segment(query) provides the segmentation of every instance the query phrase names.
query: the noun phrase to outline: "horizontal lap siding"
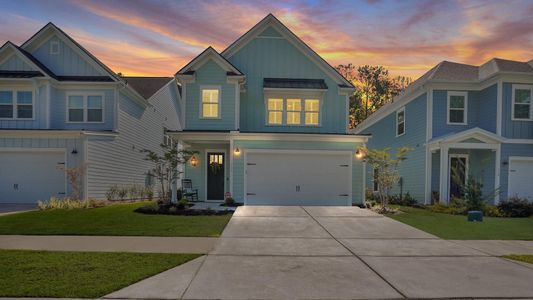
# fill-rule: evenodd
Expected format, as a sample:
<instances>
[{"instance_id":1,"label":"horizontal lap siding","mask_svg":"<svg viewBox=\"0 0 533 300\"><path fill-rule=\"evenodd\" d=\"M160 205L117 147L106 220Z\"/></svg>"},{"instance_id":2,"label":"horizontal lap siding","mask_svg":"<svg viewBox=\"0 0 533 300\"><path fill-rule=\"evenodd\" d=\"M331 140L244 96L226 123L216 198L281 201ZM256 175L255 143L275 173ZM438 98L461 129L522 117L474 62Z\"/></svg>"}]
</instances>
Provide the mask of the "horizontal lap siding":
<instances>
[{"instance_id":1,"label":"horizontal lap siding","mask_svg":"<svg viewBox=\"0 0 533 300\"><path fill-rule=\"evenodd\" d=\"M399 171L403 179L403 193L407 192L419 202L423 203L425 199L425 178L426 174L425 170L426 148L425 149L426 131L426 94L423 94L407 104L405 107L405 134L396 138L396 112L393 112L362 132L372 134L367 146L371 149L378 149L391 148L394 156L398 147L408 147L413 148L413 151L409 152L405 161L400 164ZM373 168L368 164L367 171L367 188L372 189L373 185ZM400 190L397 185L392 191L393 194L399 194Z\"/></svg>"},{"instance_id":2,"label":"horizontal lap siding","mask_svg":"<svg viewBox=\"0 0 533 300\"><path fill-rule=\"evenodd\" d=\"M509 157L512 156L533 157L533 144L501 144L501 163L500 189L501 199L506 199L508 196L508 186L509 164Z\"/></svg>"},{"instance_id":3,"label":"horizontal lap siding","mask_svg":"<svg viewBox=\"0 0 533 300\"><path fill-rule=\"evenodd\" d=\"M258 37L251 41L230 58L229 61L246 74L246 91L241 94L240 130L244 131L265 132L303 132L326 133L346 133L347 126L346 97L339 94L338 85L317 65L285 39L271 37L280 34L269 28L262 34L269 37ZM314 79L324 79L328 87L321 109L321 117L322 125L318 127L294 126L266 126L266 110L263 92L263 78L291 78Z\"/></svg>"},{"instance_id":4,"label":"horizontal lap siding","mask_svg":"<svg viewBox=\"0 0 533 300\"><path fill-rule=\"evenodd\" d=\"M234 140L234 147L239 147L242 153L238 156L234 156L233 163L233 193L236 200L242 202L244 201L244 154L247 149L261 149L284 150L320 150L343 151L349 151L354 152L361 144L357 143L343 142L297 142L275 141L250 141ZM352 201L357 204L362 203L363 181L362 175L363 173L363 163L352 156L353 161L352 176Z\"/></svg>"},{"instance_id":5,"label":"horizontal lap siding","mask_svg":"<svg viewBox=\"0 0 533 300\"><path fill-rule=\"evenodd\" d=\"M503 83L502 113L502 136L507 138L520 139L533 139L533 121L512 121L512 83Z\"/></svg>"},{"instance_id":6,"label":"horizontal lap siding","mask_svg":"<svg viewBox=\"0 0 533 300\"><path fill-rule=\"evenodd\" d=\"M0 138L0 151L2 148L31 149L39 149L54 148L65 149L67 155L67 159L66 163L68 168L73 168L82 166L83 158L84 155L83 142L80 138ZM67 187L67 193L70 194L72 190L70 183ZM72 151L76 149L77 153L73 155Z\"/></svg>"},{"instance_id":7,"label":"horizontal lap siding","mask_svg":"<svg viewBox=\"0 0 533 300\"><path fill-rule=\"evenodd\" d=\"M88 137L88 165L89 197L96 198L105 198L106 191L114 184L123 185L139 184L144 186L146 181L146 173L153 167L151 162L144 160L145 156L140 150L149 149L156 151L160 149L159 145L163 142L163 125L164 120L161 113L157 111L157 107L149 107L145 109L139 106L125 96L120 93L119 130L118 136L113 138L93 137Z\"/></svg>"}]
</instances>

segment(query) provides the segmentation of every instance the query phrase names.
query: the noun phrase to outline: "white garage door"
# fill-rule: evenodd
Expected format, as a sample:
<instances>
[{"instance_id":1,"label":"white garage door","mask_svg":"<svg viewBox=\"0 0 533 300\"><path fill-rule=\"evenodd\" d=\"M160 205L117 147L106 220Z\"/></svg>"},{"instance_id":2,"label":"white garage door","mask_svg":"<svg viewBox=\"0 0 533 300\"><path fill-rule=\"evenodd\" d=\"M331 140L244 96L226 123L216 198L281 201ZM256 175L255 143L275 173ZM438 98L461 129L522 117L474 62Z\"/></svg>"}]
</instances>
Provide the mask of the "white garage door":
<instances>
[{"instance_id":1,"label":"white garage door","mask_svg":"<svg viewBox=\"0 0 533 300\"><path fill-rule=\"evenodd\" d=\"M33 152L21 151L0 151L0 203L34 203L40 200L48 199L52 196L59 197L64 197L65 189L65 175L63 171L57 169L57 165L65 162L64 151L37 151Z\"/></svg>"},{"instance_id":2,"label":"white garage door","mask_svg":"<svg viewBox=\"0 0 533 300\"><path fill-rule=\"evenodd\" d=\"M245 204L250 205L351 205L351 153L302 151L292 152L281 152L250 152L246 154L245 187L246 199Z\"/></svg>"},{"instance_id":3,"label":"white garage door","mask_svg":"<svg viewBox=\"0 0 533 300\"><path fill-rule=\"evenodd\" d=\"M533 201L533 187L532 183L533 165L533 158L526 158L522 159L510 159L509 166L509 196L517 195L520 197L526 198Z\"/></svg>"}]
</instances>

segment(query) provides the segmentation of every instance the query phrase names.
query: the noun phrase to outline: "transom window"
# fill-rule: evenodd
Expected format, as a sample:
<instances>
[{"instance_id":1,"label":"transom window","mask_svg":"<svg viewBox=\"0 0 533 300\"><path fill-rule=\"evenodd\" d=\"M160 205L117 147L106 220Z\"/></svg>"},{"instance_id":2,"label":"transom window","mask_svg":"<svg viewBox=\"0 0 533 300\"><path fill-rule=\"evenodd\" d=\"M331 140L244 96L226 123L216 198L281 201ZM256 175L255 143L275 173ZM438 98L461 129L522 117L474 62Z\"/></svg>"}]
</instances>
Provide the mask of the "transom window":
<instances>
[{"instance_id":1,"label":"transom window","mask_svg":"<svg viewBox=\"0 0 533 300\"><path fill-rule=\"evenodd\" d=\"M67 96L67 121L73 123L80 122L95 123L99 123L103 122L104 110L103 95L83 94L72 94Z\"/></svg>"},{"instance_id":2,"label":"transom window","mask_svg":"<svg viewBox=\"0 0 533 300\"><path fill-rule=\"evenodd\" d=\"M0 92L0 119L33 119L33 92L24 90L4 90Z\"/></svg>"},{"instance_id":3,"label":"transom window","mask_svg":"<svg viewBox=\"0 0 533 300\"><path fill-rule=\"evenodd\" d=\"M405 108L402 108L396 112L396 136L400 136L404 134L405 134Z\"/></svg>"},{"instance_id":4,"label":"transom window","mask_svg":"<svg viewBox=\"0 0 533 300\"><path fill-rule=\"evenodd\" d=\"M533 107L532 102L533 86L517 85L513 87L512 115L512 120L533 120Z\"/></svg>"},{"instance_id":5,"label":"transom window","mask_svg":"<svg viewBox=\"0 0 533 300\"><path fill-rule=\"evenodd\" d=\"M447 121L448 124L463 125L467 124L467 92L448 92L447 108L448 112Z\"/></svg>"},{"instance_id":6,"label":"transom window","mask_svg":"<svg viewBox=\"0 0 533 300\"><path fill-rule=\"evenodd\" d=\"M289 97L285 98L277 97L267 98L267 124L269 125L310 126L318 126L320 123L320 100L311 98L307 99Z\"/></svg>"},{"instance_id":7,"label":"transom window","mask_svg":"<svg viewBox=\"0 0 533 300\"><path fill-rule=\"evenodd\" d=\"M202 118L220 118L220 88L201 88L201 112L200 114Z\"/></svg>"}]
</instances>

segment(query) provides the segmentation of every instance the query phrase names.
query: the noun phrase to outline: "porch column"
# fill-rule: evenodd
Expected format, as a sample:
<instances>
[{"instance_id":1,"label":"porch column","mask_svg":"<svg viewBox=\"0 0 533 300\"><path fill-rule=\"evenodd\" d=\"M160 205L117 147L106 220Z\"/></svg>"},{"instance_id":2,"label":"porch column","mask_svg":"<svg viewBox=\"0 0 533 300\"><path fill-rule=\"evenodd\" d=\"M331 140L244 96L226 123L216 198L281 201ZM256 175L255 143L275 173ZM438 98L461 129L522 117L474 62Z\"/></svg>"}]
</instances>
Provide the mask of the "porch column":
<instances>
[{"instance_id":1,"label":"porch column","mask_svg":"<svg viewBox=\"0 0 533 300\"><path fill-rule=\"evenodd\" d=\"M449 203L448 194L449 189L448 186L448 154L449 150L448 146L442 146L440 149L440 174L439 178L440 182L440 186L439 190L440 198L442 204L447 204Z\"/></svg>"},{"instance_id":2,"label":"porch column","mask_svg":"<svg viewBox=\"0 0 533 300\"><path fill-rule=\"evenodd\" d=\"M173 176L171 188L171 202L177 203L180 199L177 199L177 176L179 176L180 172L180 166L177 166L177 169L172 171L175 172L175 173L176 176ZM176 148L178 152L178 154L181 148L179 140L175 145Z\"/></svg>"}]
</instances>

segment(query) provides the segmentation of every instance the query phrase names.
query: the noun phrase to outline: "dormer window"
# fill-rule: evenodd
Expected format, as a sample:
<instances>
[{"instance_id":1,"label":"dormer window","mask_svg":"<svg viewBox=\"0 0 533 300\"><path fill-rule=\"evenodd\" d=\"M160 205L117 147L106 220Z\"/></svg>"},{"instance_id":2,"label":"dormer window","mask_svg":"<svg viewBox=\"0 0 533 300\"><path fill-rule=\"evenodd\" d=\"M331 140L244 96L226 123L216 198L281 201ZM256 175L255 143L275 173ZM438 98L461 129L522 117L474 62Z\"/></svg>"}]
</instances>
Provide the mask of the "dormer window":
<instances>
[{"instance_id":1,"label":"dormer window","mask_svg":"<svg viewBox=\"0 0 533 300\"><path fill-rule=\"evenodd\" d=\"M512 106L512 120L533 120L533 107L532 102L533 86L523 85L513 85Z\"/></svg>"},{"instance_id":2,"label":"dormer window","mask_svg":"<svg viewBox=\"0 0 533 300\"><path fill-rule=\"evenodd\" d=\"M216 119L220 118L221 113L220 98L220 87L206 86L200 89L201 94L200 109L200 117L208 119Z\"/></svg>"},{"instance_id":3,"label":"dormer window","mask_svg":"<svg viewBox=\"0 0 533 300\"><path fill-rule=\"evenodd\" d=\"M467 96L467 92L448 92L447 103L447 124L452 125L467 125L467 104L468 100Z\"/></svg>"},{"instance_id":4,"label":"dormer window","mask_svg":"<svg viewBox=\"0 0 533 300\"><path fill-rule=\"evenodd\" d=\"M51 41L50 44L50 54L53 55L59 55L60 53L60 46L58 41Z\"/></svg>"}]
</instances>

